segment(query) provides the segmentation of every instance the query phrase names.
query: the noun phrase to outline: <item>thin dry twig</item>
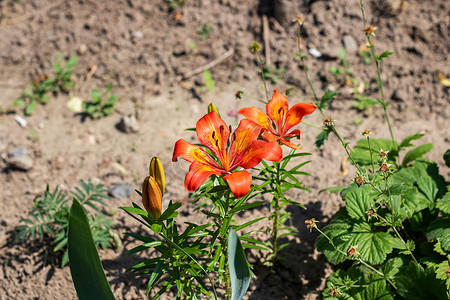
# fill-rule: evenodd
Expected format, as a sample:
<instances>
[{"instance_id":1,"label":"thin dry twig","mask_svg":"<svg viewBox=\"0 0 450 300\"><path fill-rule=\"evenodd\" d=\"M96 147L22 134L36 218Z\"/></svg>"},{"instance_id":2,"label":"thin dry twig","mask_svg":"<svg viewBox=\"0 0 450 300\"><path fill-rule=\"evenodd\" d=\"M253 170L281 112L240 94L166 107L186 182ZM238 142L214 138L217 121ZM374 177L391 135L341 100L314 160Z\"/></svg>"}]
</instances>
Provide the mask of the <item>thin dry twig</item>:
<instances>
[{"instance_id":1,"label":"thin dry twig","mask_svg":"<svg viewBox=\"0 0 450 300\"><path fill-rule=\"evenodd\" d=\"M214 60L207 64L198 68L183 75L182 79L186 79L196 75L206 70L208 70L232 56L234 53L234 49L230 49L220 56Z\"/></svg>"}]
</instances>

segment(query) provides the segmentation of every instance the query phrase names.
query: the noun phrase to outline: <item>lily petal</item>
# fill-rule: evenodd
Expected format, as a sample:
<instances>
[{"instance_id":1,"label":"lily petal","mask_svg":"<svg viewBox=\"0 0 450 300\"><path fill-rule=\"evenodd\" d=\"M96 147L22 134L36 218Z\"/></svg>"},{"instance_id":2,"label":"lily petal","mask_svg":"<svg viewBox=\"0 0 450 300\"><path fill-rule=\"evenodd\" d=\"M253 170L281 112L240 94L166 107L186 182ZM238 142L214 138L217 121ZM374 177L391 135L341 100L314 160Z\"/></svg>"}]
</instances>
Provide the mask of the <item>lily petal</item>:
<instances>
[{"instance_id":1,"label":"lily petal","mask_svg":"<svg viewBox=\"0 0 450 300\"><path fill-rule=\"evenodd\" d=\"M280 142L285 145L293 149L298 150L302 150L302 148L285 139L280 139Z\"/></svg>"},{"instance_id":2,"label":"lily petal","mask_svg":"<svg viewBox=\"0 0 450 300\"><path fill-rule=\"evenodd\" d=\"M255 140L252 144L250 148L246 151L244 156L241 159L239 166L248 169L252 168L259 164L261 161L263 159L271 161L280 161L283 156L282 150L280 146L277 142L268 142L260 140Z\"/></svg>"},{"instance_id":3,"label":"lily petal","mask_svg":"<svg viewBox=\"0 0 450 300\"><path fill-rule=\"evenodd\" d=\"M189 171L186 175L185 180L185 187L188 192L193 192L199 188L206 180L210 176L214 174L219 175L223 173L223 171L216 170L216 169L210 166L202 164L196 161L195 161L190 165Z\"/></svg>"},{"instance_id":4,"label":"lily petal","mask_svg":"<svg viewBox=\"0 0 450 300\"><path fill-rule=\"evenodd\" d=\"M210 165L216 168L221 168L217 163L205 150L198 146L189 143L182 139L181 139L176 142L172 159L172 162L176 162L178 157L182 158L189 162L197 161L203 164Z\"/></svg>"},{"instance_id":5,"label":"lily petal","mask_svg":"<svg viewBox=\"0 0 450 300\"><path fill-rule=\"evenodd\" d=\"M261 126L255 126L255 123L247 119L243 119L238 126L234 132L231 141L231 147L229 151L232 161L230 162L229 169L225 169L228 171L231 171L239 165L242 160L244 156L249 155L249 149L253 142L258 139L259 135L261 134L262 128Z\"/></svg>"},{"instance_id":6,"label":"lily petal","mask_svg":"<svg viewBox=\"0 0 450 300\"><path fill-rule=\"evenodd\" d=\"M287 113L286 119L283 128L282 132L279 130L280 135L283 136L289 129L298 124L302 121L303 116L308 115L312 113L316 110L316 106L312 104L308 103L299 103L291 107Z\"/></svg>"},{"instance_id":7,"label":"lily petal","mask_svg":"<svg viewBox=\"0 0 450 300\"><path fill-rule=\"evenodd\" d=\"M196 130L198 138L201 144L205 146L211 150L219 159L221 162L224 157L226 150L226 145L230 135L230 131L226 124L218 115L214 110L204 116L197 122L196 126Z\"/></svg>"},{"instance_id":8,"label":"lily petal","mask_svg":"<svg viewBox=\"0 0 450 300\"><path fill-rule=\"evenodd\" d=\"M251 107L242 108L239 112L241 114L249 120L269 130L274 131L273 127L270 120L269 119L264 112L257 108L253 106Z\"/></svg>"},{"instance_id":9,"label":"lily petal","mask_svg":"<svg viewBox=\"0 0 450 300\"><path fill-rule=\"evenodd\" d=\"M283 125L286 115L288 112L288 102L287 98L275 89L274 88L274 93L271 100L267 103L266 108L266 112L270 119L274 122L277 127L277 132L281 133Z\"/></svg>"},{"instance_id":10,"label":"lily petal","mask_svg":"<svg viewBox=\"0 0 450 300\"><path fill-rule=\"evenodd\" d=\"M274 142L280 139L278 135L276 135L269 131L264 131L262 135L262 137L265 141L270 142Z\"/></svg>"},{"instance_id":11,"label":"lily petal","mask_svg":"<svg viewBox=\"0 0 450 300\"><path fill-rule=\"evenodd\" d=\"M240 198L244 196L250 192L251 184L252 177L250 173L244 170L243 171L239 171L228 174L223 177L229 185L231 191L235 197L236 199Z\"/></svg>"}]
</instances>

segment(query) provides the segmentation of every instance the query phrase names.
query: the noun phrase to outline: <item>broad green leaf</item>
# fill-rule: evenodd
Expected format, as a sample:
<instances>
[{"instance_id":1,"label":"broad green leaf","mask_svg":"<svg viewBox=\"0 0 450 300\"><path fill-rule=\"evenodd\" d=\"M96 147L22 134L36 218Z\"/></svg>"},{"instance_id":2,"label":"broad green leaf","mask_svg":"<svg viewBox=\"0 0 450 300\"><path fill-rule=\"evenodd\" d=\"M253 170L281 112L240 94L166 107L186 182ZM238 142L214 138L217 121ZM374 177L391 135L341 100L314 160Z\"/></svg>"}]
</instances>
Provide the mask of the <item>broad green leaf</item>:
<instances>
[{"instance_id":1,"label":"broad green leaf","mask_svg":"<svg viewBox=\"0 0 450 300\"><path fill-rule=\"evenodd\" d=\"M231 229L228 236L228 262L231 281L232 291L231 300L238 300L242 299L246 292L248 288L250 281L250 272L246 258L241 244L239 238L236 233L233 229Z\"/></svg>"},{"instance_id":2,"label":"broad green leaf","mask_svg":"<svg viewBox=\"0 0 450 300\"><path fill-rule=\"evenodd\" d=\"M29 102L26 106L24 111L25 115L29 116L32 115L36 108L37 103L36 101L33 101Z\"/></svg>"},{"instance_id":3,"label":"broad green leaf","mask_svg":"<svg viewBox=\"0 0 450 300\"><path fill-rule=\"evenodd\" d=\"M438 189L435 181L429 176L424 176L420 178L419 178L416 183L421 191L425 195L432 206L433 208L438 191Z\"/></svg>"},{"instance_id":4,"label":"broad green leaf","mask_svg":"<svg viewBox=\"0 0 450 300\"><path fill-rule=\"evenodd\" d=\"M442 198L437 201L436 207L442 212L448 214L450 214L450 185L448 186L447 187L447 192Z\"/></svg>"},{"instance_id":5,"label":"broad green leaf","mask_svg":"<svg viewBox=\"0 0 450 300\"><path fill-rule=\"evenodd\" d=\"M79 299L115 299L105 275L98 253L93 240L91 231L85 211L79 201L74 198L70 213L68 239L68 246L70 265L70 269L72 277Z\"/></svg>"},{"instance_id":6,"label":"broad green leaf","mask_svg":"<svg viewBox=\"0 0 450 300\"><path fill-rule=\"evenodd\" d=\"M384 139L370 139L370 146L371 152L369 152L369 143L367 139L360 139L357 143L352 154L352 156L356 163L365 166L370 166L373 159L375 164L379 159L379 153L381 150L388 151L388 163L393 164L395 163L395 159L398 155L397 149L398 145L397 143L393 144L392 140ZM372 161L371 158L370 153L372 153Z\"/></svg>"},{"instance_id":7,"label":"broad green leaf","mask_svg":"<svg viewBox=\"0 0 450 300\"><path fill-rule=\"evenodd\" d=\"M377 194L369 187L364 186L357 189L351 191L347 194L345 198L346 204L346 209L350 217L354 219L360 219L364 220L367 219L367 212L374 207L375 202L374 198Z\"/></svg>"},{"instance_id":8,"label":"broad green leaf","mask_svg":"<svg viewBox=\"0 0 450 300\"><path fill-rule=\"evenodd\" d=\"M323 232L331 239L335 246L332 245L324 235L319 236L316 242L317 249L325 254L328 260L333 264L337 264L351 258L346 255L347 251L351 246L355 246L360 254L362 259L370 264L378 264L382 263L393 249L392 245L395 241L391 235L385 232L376 231L367 223L350 219L350 217L342 213L341 208L337 218L323 229ZM341 251L336 251L335 248L339 249Z\"/></svg>"},{"instance_id":9,"label":"broad green leaf","mask_svg":"<svg viewBox=\"0 0 450 300\"><path fill-rule=\"evenodd\" d=\"M405 166L409 163L418 159L419 158L423 157L423 155L431 151L434 147L432 143L427 143L422 145L421 145L407 152L404 158L403 159L402 165Z\"/></svg>"},{"instance_id":10,"label":"broad green leaf","mask_svg":"<svg viewBox=\"0 0 450 300\"><path fill-rule=\"evenodd\" d=\"M411 262L406 268L405 272L400 273L396 280L398 294L399 294L406 299L411 300L421 300L426 299L441 300L448 300L448 299L444 282L437 279L433 268L422 269L424 268L418 264Z\"/></svg>"},{"instance_id":11,"label":"broad green leaf","mask_svg":"<svg viewBox=\"0 0 450 300\"><path fill-rule=\"evenodd\" d=\"M409 147L413 146L410 142L414 140L417 140L423 137L425 135L423 134L412 134L414 135L410 135L404 139L402 141L399 146L399 148L402 148Z\"/></svg>"},{"instance_id":12,"label":"broad green leaf","mask_svg":"<svg viewBox=\"0 0 450 300\"><path fill-rule=\"evenodd\" d=\"M450 253L450 219L446 218L442 218L436 220L431 223L428 229L427 238L430 241L435 241L439 239L440 240L442 249L448 253Z\"/></svg>"},{"instance_id":13,"label":"broad green leaf","mask_svg":"<svg viewBox=\"0 0 450 300\"><path fill-rule=\"evenodd\" d=\"M385 275L385 278L392 279L394 279L397 275L398 274L402 272L407 265L410 260L406 259L405 256L399 256L401 257L396 257L388 260L383 264L381 268L381 272Z\"/></svg>"}]
</instances>

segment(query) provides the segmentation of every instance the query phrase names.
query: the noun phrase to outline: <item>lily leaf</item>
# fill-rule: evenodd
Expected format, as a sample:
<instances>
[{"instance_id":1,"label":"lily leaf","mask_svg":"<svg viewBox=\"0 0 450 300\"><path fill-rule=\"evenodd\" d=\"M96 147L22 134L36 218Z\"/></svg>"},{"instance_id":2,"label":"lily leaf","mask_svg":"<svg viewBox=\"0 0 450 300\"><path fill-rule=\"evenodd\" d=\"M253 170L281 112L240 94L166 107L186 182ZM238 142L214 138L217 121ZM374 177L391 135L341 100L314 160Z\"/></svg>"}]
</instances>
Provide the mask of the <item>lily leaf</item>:
<instances>
[{"instance_id":1,"label":"lily leaf","mask_svg":"<svg viewBox=\"0 0 450 300\"><path fill-rule=\"evenodd\" d=\"M239 238L236 233L232 228L229 233L228 240L228 258L229 268L231 280L232 291L231 300L240 300L245 294L248 288L250 281L250 272L246 258L241 244Z\"/></svg>"},{"instance_id":2,"label":"lily leaf","mask_svg":"<svg viewBox=\"0 0 450 300\"><path fill-rule=\"evenodd\" d=\"M70 269L74 285L79 299L103 299L107 300L111 299L115 299L108 282L96 248L93 239L88 220L84 209L78 200L74 198L70 213L69 221L68 244L69 257L70 265Z\"/></svg>"}]
</instances>

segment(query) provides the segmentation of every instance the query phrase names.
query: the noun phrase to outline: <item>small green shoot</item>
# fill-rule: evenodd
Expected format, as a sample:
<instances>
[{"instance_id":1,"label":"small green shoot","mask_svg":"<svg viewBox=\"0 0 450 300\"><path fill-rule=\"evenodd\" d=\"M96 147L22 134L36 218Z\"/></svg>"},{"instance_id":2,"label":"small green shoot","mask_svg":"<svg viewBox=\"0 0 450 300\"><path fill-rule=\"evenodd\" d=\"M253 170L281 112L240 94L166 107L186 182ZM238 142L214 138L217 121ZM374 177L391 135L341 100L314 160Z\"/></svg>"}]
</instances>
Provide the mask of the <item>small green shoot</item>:
<instances>
[{"instance_id":1,"label":"small green shoot","mask_svg":"<svg viewBox=\"0 0 450 300\"><path fill-rule=\"evenodd\" d=\"M119 96L116 94L110 94L113 88L112 84L109 84L106 89L102 95L98 89L92 89L91 92L92 101L84 103L84 112L93 119L97 119L108 116L114 113L115 109L114 104L119 100ZM107 97L109 97L105 100L102 100Z\"/></svg>"},{"instance_id":2,"label":"small green shoot","mask_svg":"<svg viewBox=\"0 0 450 300\"><path fill-rule=\"evenodd\" d=\"M202 40L206 40L210 38L210 34L212 30L212 27L208 24L206 24L202 27L197 29L196 31L199 36L199 40L204 41Z\"/></svg>"}]
</instances>

